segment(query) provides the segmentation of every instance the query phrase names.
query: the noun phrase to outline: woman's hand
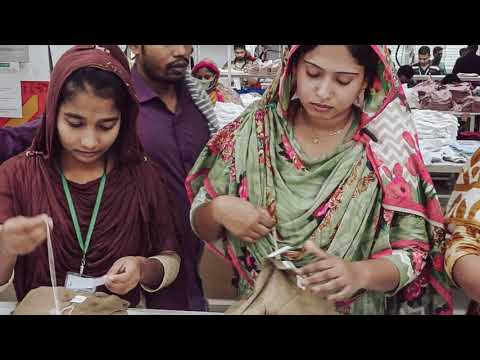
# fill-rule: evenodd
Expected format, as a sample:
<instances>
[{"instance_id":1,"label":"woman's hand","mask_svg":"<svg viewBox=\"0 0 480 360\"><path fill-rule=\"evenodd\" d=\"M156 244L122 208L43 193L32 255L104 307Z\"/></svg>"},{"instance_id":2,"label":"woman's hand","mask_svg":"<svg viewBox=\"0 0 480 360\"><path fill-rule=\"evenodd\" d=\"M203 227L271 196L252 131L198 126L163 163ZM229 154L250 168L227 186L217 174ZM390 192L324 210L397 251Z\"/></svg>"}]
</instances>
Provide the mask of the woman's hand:
<instances>
[{"instance_id":1,"label":"woman's hand","mask_svg":"<svg viewBox=\"0 0 480 360\"><path fill-rule=\"evenodd\" d=\"M303 285L309 290L315 294L333 302L342 301L349 299L361 289L365 289L367 282L367 269L359 262L348 262L340 258L330 255L318 248L311 242L305 243L305 249L316 256L316 261L297 270L297 274L303 277Z\"/></svg>"},{"instance_id":2,"label":"woman's hand","mask_svg":"<svg viewBox=\"0 0 480 360\"><path fill-rule=\"evenodd\" d=\"M253 243L270 233L276 223L266 209L257 208L248 201L232 196L221 196L213 200L213 214L215 221L222 225L229 232L243 241Z\"/></svg>"},{"instance_id":3,"label":"woman's hand","mask_svg":"<svg viewBox=\"0 0 480 360\"><path fill-rule=\"evenodd\" d=\"M24 255L30 253L38 247L47 238L47 232L45 224L46 220L51 228L53 228L53 222L51 218L44 214L33 217L27 217L19 216L6 220L0 231L0 253L9 256Z\"/></svg>"},{"instance_id":4,"label":"woman's hand","mask_svg":"<svg viewBox=\"0 0 480 360\"><path fill-rule=\"evenodd\" d=\"M124 295L134 288L141 282L143 274L142 265L147 259L145 258L133 256L127 256L116 261L106 275L105 286L112 292L119 295Z\"/></svg>"}]
</instances>

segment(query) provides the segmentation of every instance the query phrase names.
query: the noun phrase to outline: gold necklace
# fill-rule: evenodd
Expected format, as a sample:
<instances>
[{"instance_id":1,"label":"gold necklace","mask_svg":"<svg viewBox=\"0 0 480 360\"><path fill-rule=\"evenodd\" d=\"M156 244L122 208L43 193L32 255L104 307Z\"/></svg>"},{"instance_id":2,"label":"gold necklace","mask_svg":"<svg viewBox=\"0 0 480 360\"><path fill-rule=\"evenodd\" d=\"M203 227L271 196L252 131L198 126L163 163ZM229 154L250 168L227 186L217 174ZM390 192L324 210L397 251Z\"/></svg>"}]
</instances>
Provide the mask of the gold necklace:
<instances>
[{"instance_id":1,"label":"gold necklace","mask_svg":"<svg viewBox=\"0 0 480 360\"><path fill-rule=\"evenodd\" d=\"M315 145L319 144L322 137L326 137L335 136L339 134L344 131L347 126L350 122L350 119L348 119L346 123L342 128L326 134L324 135L320 135L316 134L314 129L313 128L309 126L309 127L313 134L312 141ZM303 107L301 107L300 110L302 112L302 116L305 122L305 118L303 112Z\"/></svg>"}]
</instances>

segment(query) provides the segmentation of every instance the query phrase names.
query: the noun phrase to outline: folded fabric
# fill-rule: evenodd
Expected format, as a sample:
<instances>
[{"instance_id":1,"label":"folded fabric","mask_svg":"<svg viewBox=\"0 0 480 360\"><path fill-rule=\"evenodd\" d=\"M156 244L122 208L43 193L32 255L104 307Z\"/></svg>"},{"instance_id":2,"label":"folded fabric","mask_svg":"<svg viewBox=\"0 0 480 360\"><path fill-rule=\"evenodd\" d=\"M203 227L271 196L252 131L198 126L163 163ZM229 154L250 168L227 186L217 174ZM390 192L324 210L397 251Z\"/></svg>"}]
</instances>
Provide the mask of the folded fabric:
<instances>
[{"instance_id":1,"label":"folded fabric","mask_svg":"<svg viewBox=\"0 0 480 360\"><path fill-rule=\"evenodd\" d=\"M261 99L261 95L257 93L251 92L253 93L248 93L242 94L240 95L242 103L243 103L246 108L256 101L259 101L257 100Z\"/></svg>"},{"instance_id":2,"label":"folded fabric","mask_svg":"<svg viewBox=\"0 0 480 360\"><path fill-rule=\"evenodd\" d=\"M419 140L428 139L447 139L446 145L452 143L456 140L459 126L457 118L451 114L429 110L412 110L412 115L418 134Z\"/></svg>"},{"instance_id":3,"label":"folded fabric","mask_svg":"<svg viewBox=\"0 0 480 360\"><path fill-rule=\"evenodd\" d=\"M245 107L233 103L229 103L217 102L214 109L220 128L222 128L229 123L237 118L243 113Z\"/></svg>"},{"instance_id":4,"label":"folded fabric","mask_svg":"<svg viewBox=\"0 0 480 360\"><path fill-rule=\"evenodd\" d=\"M479 141L480 139L480 132L476 132L464 131L465 132L460 132L458 135L458 139L461 140L474 140Z\"/></svg>"},{"instance_id":5,"label":"folded fabric","mask_svg":"<svg viewBox=\"0 0 480 360\"><path fill-rule=\"evenodd\" d=\"M230 307L225 313L229 315L339 315L333 303L311 292L303 290L297 286L297 279L294 273L278 269L270 263L267 263L256 280L254 291L250 297L240 300Z\"/></svg>"},{"instance_id":6,"label":"folded fabric","mask_svg":"<svg viewBox=\"0 0 480 360\"><path fill-rule=\"evenodd\" d=\"M447 139L426 139L428 140L423 139L419 139L419 144L421 151L435 151L435 150L439 151L444 148L449 147L452 142L451 140Z\"/></svg>"},{"instance_id":7,"label":"folded fabric","mask_svg":"<svg viewBox=\"0 0 480 360\"><path fill-rule=\"evenodd\" d=\"M427 94L432 92L435 91L438 85L434 80L430 79L427 80L422 82L421 82L412 88L413 89L418 92L424 93Z\"/></svg>"},{"instance_id":8,"label":"folded fabric","mask_svg":"<svg viewBox=\"0 0 480 360\"><path fill-rule=\"evenodd\" d=\"M418 92L415 88L409 88L407 84L402 84L402 87L404 92L407 99L407 101L411 109L416 109L420 108L420 106Z\"/></svg>"},{"instance_id":9,"label":"folded fabric","mask_svg":"<svg viewBox=\"0 0 480 360\"><path fill-rule=\"evenodd\" d=\"M467 157L471 157L478 149L480 146L480 141L468 140L458 140L454 143L449 145L451 148L458 152Z\"/></svg>"},{"instance_id":10,"label":"folded fabric","mask_svg":"<svg viewBox=\"0 0 480 360\"><path fill-rule=\"evenodd\" d=\"M455 103L460 104L464 103L467 98L472 96L471 85L468 83L462 83L458 84L451 84L447 85L447 89L449 90L452 95L452 98Z\"/></svg>"},{"instance_id":11,"label":"folded fabric","mask_svg":"<svg viewBox=\"0 0 480 360\"><path fill-rule=\"evenodd\" d=\"M60 312L61 315L127 315L127 310L129 306L129 302L122 299L115 295L110 295L100 292L94 294L83 292L78 292L62 287L57 287L58 291ZM25 297L17 306L13 314L16 315L50 315L55 314L55 307L52 287L40 287L30 291Z\"/></svg>"},{"instance_id":12,"label":"folded fabric","mask_svg":"<svg viewBox=\"0 0 480 360\"><path fill-rule=\"evenodd\" d=\"M444 161L456 163L466 163L467 159L467 157L463 156L460 152L456 151L452 148L448 147L446 147L442 149L442 158Z\"/></svg>"},{"instance_id":13,"label":"folded fabric","mask_svg":"<svg viewBox=\"0 0 480 360\"><path fill-rule=\"evenodd\" d=\"M473 112L474 98L473 96L468 96L464 98L461 103L457 103L453 106L452 110L456 112L464 112L466 113Z\"/></svg>"},{"instance_id":14,"label":"folded fabric","mask_svg":"<svg viewBox=\"0 0 480 360\"><path fill-rule=\"evenodd\" d=\"M428 108L432 110L445 111L447 111L451 109L453 105L453 101L451 92L447 89L441 89L443 90L438 90L431 93L430 101L429 106Z\"/></svg>"},{"instance_id":15,"label":"folded fabric","mask_svg":"<svg viewBox=\"0 0 480 360\"><path fill-rule=\"evenodd\" d=\"M442 162L441 153L429 152L423 152L422 150L422 156L426 165L429 165L435 163Z\"/></svg>"},{"instance_id":16,"label":"folded fabric","mask_svg":"<svg viewBox=\"0 0 480 360\"><path fill-rule=\"evenodd\" d=\"M473 99L472 107L471 112L476 113L480 113L480 96L474 96Z\"/></svg>"}]
</instances>

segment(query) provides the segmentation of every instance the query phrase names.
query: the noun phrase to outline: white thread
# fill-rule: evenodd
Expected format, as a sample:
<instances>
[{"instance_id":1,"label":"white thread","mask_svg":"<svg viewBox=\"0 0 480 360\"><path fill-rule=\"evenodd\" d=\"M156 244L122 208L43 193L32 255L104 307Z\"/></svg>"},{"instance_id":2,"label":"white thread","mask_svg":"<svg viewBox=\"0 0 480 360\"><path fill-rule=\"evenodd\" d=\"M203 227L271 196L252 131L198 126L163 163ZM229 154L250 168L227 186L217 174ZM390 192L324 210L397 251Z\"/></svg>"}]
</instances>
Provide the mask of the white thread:
<instances>
[{"instance_id":1,"label":"white thread","mask_svg":"<svg viewBox=\"0 0 480 360\"><path fill-rule=\"evenodd\" d=\"M47 218L44 220L47 230L47 243L48 257L50 276L52 287L54 299L55 309L55 315L61 315L58 297L58 292L56 280L56 276L53 250L50 233L50 229Z\"/></svg>"}]
</instances>

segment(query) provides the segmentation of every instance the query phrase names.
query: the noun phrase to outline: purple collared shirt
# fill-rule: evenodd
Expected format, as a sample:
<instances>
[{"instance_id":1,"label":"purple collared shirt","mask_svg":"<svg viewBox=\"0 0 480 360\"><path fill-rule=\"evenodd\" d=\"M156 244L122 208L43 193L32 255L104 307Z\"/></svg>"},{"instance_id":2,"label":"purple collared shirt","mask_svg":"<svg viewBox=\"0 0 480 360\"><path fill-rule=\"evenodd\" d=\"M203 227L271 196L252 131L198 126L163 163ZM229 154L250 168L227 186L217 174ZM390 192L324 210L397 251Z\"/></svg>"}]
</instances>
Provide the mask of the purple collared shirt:
<instances>
[{"instance_id":1,"label":"purple collared shirt","mask_svg":"<svg viewBox=\"0 0 480 360\"><path fill-rule=\"evenodd\" d=\"M146 153L162 167L165 179L173 192L180 212L180 223L182 227L182 244L183 252L182 265L189 283L191 310L206 310L206 304L198 271L198 266L204 244L192 233L189 216L190 205L184 184L186 177L209 139L208 121L201 111L196 107L184 83L180 84L177 89L178 97L176 111L172 113L154 91L148 85L134 66L132 70L132 81L140 103L140 113L138 121L138 132Z\"/></svg>"}]
</instances>

